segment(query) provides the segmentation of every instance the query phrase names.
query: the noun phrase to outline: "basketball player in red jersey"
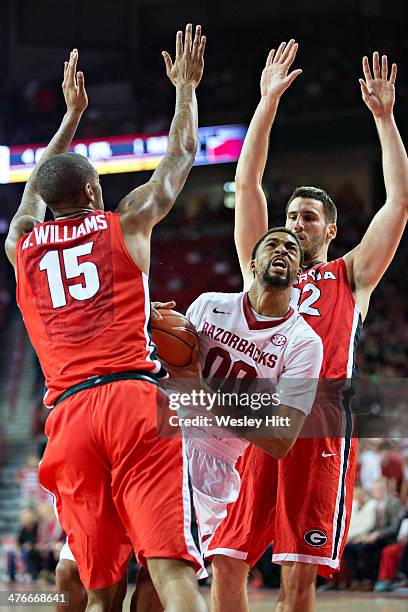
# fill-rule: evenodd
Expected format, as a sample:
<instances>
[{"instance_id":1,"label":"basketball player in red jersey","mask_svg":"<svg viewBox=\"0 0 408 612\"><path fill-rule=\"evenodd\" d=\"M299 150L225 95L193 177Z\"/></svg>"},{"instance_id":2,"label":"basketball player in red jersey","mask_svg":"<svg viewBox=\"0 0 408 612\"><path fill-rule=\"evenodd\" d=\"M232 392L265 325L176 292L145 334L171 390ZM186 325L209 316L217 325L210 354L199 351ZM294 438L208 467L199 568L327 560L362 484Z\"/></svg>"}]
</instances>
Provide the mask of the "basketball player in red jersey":
<instances>
[{"instance_id":1,"label":"basketball player in red jersey","mask_svg":"<svg viewBox=\"0 0 408 612\"><path fill-rule=\"evenodd\" d=\"M352 419L346 405L343 416L343 435L335 438L298 439L286 457L278 462L277 486L273 487L274 460L254 447L246 452L240 496L217 531L210 547L214 555L212 607L213 612L242 612L248 609L245 583L249 569L273 539L273 561L281 564L281 588L277 611L308 612L314 609L316 573L326 576L338 568L349 525L355 471L356 445L351 436ZM385 205L377 212L360 243L342 258L328 262L327 254L329 245L336 235L336 209L331 199L323 190L312 187L299 187L288 201L286 226L296 233L305 251L306 266L294 289L292 303L323 340L324 358L320 378L351 379L354 372L354 357L360 326L367 313L370 296L393 258L408 219L408 159L393 116L397 67L394 63L389 73L387 56L374 52L371 72L367 56L363 60L364 79L359 79L363 100L373 114L382 147L384 177L387 196ZM299 69L289 72L299 46L292 40L270 52L261 79L261 98L248 131L236 172L236 203L235 236L240 263L246 288L252 283L250 264L252 244L266 231L268 224L267 203L261 184L267 158L269 135L282 94L301 73ZM244 539L242 533L251 533L250 542Z\"/></svg>"},{"instance_id":2,"label":"basketball player in red jersey","mask_svg":"<svg viewBox=\"0 0 408 612\"><path fill-rule=\"evenodd\" d=\"M48 390L44 400L52 410L46 424L48 443L40 469L40 482L54 495L59 516L88 594L88 610L111 610L119 582L123 579L133 547L141 563L148 569L165 610L207 610L206 603L198 592L194 571L202 561L190 531L191 516L187 469L180 441L167 440L156 436L156 408L166 397L159 387L158 376L165 374L156 357L149 331L150 305L148 286L151 230L169 212L193 165L197 143L197 106L195 92L203 72L205 40L198 25L193 41L192 26L188 23L185 34L177 33L175 62L163 51L167 74L176 88L176 109L169 135L168 150L149 182L132 191L120 203L115 213L104 212L101 187L95 170L84 157L66 152L87 102L82 73L76 73L77 53L75 49L65 67L64 90L69 112L27 184L19 210L12 221L6 245L7 255L17 271L17 300L44 373ZM55 221L43 224L45 204L53 211Z\"/></svg>"}]
</instances>

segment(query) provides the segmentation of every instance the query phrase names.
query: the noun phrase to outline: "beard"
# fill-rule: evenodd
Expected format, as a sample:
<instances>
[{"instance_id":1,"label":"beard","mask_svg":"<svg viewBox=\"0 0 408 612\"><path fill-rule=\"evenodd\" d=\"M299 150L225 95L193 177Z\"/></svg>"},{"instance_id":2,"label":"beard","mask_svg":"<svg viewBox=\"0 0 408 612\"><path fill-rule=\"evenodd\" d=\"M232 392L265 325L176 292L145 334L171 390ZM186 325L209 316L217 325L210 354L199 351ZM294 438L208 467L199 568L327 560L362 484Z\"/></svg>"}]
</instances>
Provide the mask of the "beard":
<instances>
[{"instance_id":1,"label":"beard","mask_svg":"<svg viewBox=\"0 0 408 612\"><path fill-rule=\"evenodd\" d=\"M308 244L304 246L301 242L304 252L304 257L305 263L307 263L316 259L317 259L321 249L325 242L325 238L326 237L322 236L309 241L308 240Z\"/></svg>"},{"instance_id":2,"label":"beard","mask_svg":"<svg viewBox=\"0 0 408 612\"><path fill-rule=\"evenodd\" d=\"M273 275L269 274L269 265L262 270L261 275L261 280L263 285L284 289L288 288L296 277L296 275L291 275L288 267L287 271L285 276Z\"/></svg>"}]
</instances>

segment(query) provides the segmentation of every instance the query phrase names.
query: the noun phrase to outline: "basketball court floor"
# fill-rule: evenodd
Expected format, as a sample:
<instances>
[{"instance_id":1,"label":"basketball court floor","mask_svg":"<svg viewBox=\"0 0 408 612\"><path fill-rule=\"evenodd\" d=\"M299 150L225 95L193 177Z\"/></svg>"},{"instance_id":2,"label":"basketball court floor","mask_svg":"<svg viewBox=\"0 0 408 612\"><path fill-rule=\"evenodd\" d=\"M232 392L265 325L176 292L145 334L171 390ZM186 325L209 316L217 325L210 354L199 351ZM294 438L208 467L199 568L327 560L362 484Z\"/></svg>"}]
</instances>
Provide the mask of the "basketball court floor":
<instances>
[{"instance_id":1,"label":"basketball court floor","mask_svg":"<svg viewBox=\"0 0 408 612\"><path fill-rule=\"evenodd\" d=\"M408 612L408 595L397 596L390 594L379 597L372 594L356 594L337 592L319 593L317 601L317 612ZM250 612L273 612L278 594L277 590L260 590L258 591L250 591ZM26 609L32 612L40 612L53 611L55 607L48 605L4 605L0 605L0 612L9 612ZM27 591L34 592L35 588L29 586L17 585L14 590L9 589L11 585L0 583L0 590L2 594L2 602L4 602L4 592L16 592ZM124 611L129 610L129 605L133 588L128 593L123 607ZM209 600L209 588L204 588L203 593Z\"/></svg>"}]
</instances>

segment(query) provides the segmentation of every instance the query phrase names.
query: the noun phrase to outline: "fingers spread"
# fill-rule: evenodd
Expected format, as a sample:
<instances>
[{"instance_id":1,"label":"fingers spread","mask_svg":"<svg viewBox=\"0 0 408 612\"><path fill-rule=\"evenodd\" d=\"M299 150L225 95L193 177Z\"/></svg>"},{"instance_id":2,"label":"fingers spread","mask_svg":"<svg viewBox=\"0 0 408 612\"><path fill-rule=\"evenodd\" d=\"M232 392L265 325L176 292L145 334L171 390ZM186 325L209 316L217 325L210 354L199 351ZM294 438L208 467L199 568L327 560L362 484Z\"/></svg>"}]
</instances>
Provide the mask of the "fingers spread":
<instances>
[{"instance_id":1,"label":"fingers spread","mask_svg":"<svg viewBox=\"0 0 408 612\"><path fill-rule=\"evenodd\" d=\"M376 50L373 54L373 71L374 79L380 78L380 68L379 55L377 51Z\"/></svg>"},{"instance_id":2,"label":"fingers spread","mask_svg":"<svg viewBox=\"0 0 408 612\"><path fill-rule=\"evenodd\" d=\"M290 40L282 53L281 57L281 61L285 63L289 56L295 43L295 41L294 39L290 39Z\"/></svg>"},{"instance_id":3,"label":"fingers spread","mask_svg":"<svg viewBox=\"0 0 408 612\"><path fill-rule=\"evenodd\" d=\"M360 84L363 97L369 97L369 91L365 81L364 80L360 78L359 81Z\"/></svg>"},{"instance_id":4,"label":"fingers spread","mask_svg":"<svg viewBox=\"0 0 408 612\"><path fill-rule=\"evenodd\" d=\"M301 69L297 69L293 71L286 77L289 84L290 85L301 73L302 75L302 71Z\"/></svg>"},{"instance_id":5,"label":"fingers spread","mask_svg":"<svg viewBox=\"0 0 408 612\"><path fill-rule=\"evenodd\" d=\"M273 48L269 53L266 62L266 67L271 64L272 64L274 55L275 54L275 50Z\"/></svg>"},{"instance_id":6,"label":"fingers spread","mask_svg":"<svg viewBox=\"0 0 408 612\"><path fill-rule=\"evenodd\" d=\"M194 59L198 58L200 42L201 38L201 27L202 26L198 25L196 27L194 40L193 43L193 47L192 54Z\"/></svg>"},{"instance_id":7,"label":"fingers spread","mask_svg":"<svg viewBox=\"0 0 408 612\"><path fill-rule=\"evenodd\" d=\"M390 84L394 85L396 80L397 72L397 64L393 63L392 65L390 78L389 81Z\"/></svg>"},{"instance_id":8,"label":"fingers spread","mask_svg":"<svg viewBox=\"0 0 408 612\"><path fill-rule=\"evenodd\" d=\"M388 60L386 55L384 55L382 56L381 67L381 78L385 80L387 80L388 70Z\"/></svg>"},{"instance_id":9,"label":"fingers spread","mask_svg":"<svg viewBox=\"0 0 408 612\"><path fill-rule=\"evenodd\" d=\"M198 59L200 62L203 61L205 48L206 42L206 36L202 36L201 38L198 55Z\"/></svg>"},{"instance_id":10,"label":"fingers spread","mask_svg":"<svg viewBox=\"0 0 408 612\"><path fill-rule=\"evenodd\" d=\"M294 43L291 47L290 51L285 61L287 68L291 68L290 67L294 61L297 53L298 47L298 43Z\"/></svg>"},{"instance_id":11,"label":"fingers spread","mask_svg":"<svg viewBox=\"0 0 408 612\"><path fill-rule=\"evenodd\" d=\"M170 73L173 65L172 62L170 55L165 51L162 51L162 55L165 63L167 73Z\"/></svg>"},{"instance_id":12,"label":"fingers spread","mask_svg":"<svg viewBox=\"0 0 408 612\"><path fill-rule=\"evenodd\" d=\"M372 77L369 64L368 58L369 57L365 56L363 58L363 72L366 82L373 79L372 78Z\"/></svg>"},{"instance_id":13,"label":"fingers spread","mask_svg":"<svg viewBox=\"0 0 408 612\"><path fill-rule=\"evenodd\" d=\"M191 52L192 42L192 24L190 23L186 25L185 35L184 48L184 53Z\"/></svg>"},{"instance_id":14,"label":"fingers spread","mask_svg":"<svg viewBox=\"0 0 408 612\"><path fill-rule=\"evenodd\" d=\"M183 35L181 31L178 31L176 35L176 60L180 58L183 53Z\"/></svg>"},{"instance_id":15,"label":"fingers spread","mask_svg":"<svg viewBox=\"0 0 408 612\"><path fill-rule=\"evenodd\" d=\"M274 61L276 63L280 61L281 57L286 45L286 42L282 42L279 46L275 56Z\"/></svg>"}]
</instances>

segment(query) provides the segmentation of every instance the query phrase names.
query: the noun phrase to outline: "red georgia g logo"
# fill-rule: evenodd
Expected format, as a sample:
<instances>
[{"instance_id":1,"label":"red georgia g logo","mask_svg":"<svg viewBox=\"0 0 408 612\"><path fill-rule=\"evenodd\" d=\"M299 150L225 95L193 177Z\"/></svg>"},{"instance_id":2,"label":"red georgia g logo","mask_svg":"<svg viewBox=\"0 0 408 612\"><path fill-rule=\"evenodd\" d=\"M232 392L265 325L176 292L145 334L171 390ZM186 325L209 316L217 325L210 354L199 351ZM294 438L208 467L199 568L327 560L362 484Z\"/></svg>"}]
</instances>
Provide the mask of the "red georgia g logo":
<instances>
[{"instance_id":1,"label":"red georgia g logo","mask_svg":"<svg viewBox=\"0 0 408 612\"><path fill-rule=\"evenodd\" d=\"M287 342L287 338L284 335L280 334L276 334L271 337L271 342L276 346L282 346Z\"/></svg>"}]
</instances>

